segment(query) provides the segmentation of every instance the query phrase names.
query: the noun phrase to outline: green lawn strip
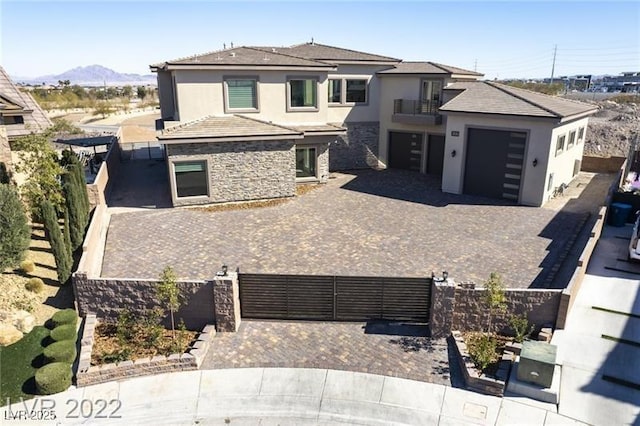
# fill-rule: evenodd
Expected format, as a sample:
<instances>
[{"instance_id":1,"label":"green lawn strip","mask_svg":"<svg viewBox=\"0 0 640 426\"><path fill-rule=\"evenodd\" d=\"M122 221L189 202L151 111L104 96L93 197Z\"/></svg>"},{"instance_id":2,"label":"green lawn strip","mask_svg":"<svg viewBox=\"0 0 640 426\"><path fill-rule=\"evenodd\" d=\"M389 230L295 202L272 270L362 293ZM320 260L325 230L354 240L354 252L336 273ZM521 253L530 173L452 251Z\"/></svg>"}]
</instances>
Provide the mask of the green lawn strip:
<instances>
[{"instance_id":1,"label":"green lawn strip","mask_svg":"<svg viewBox=\"0 0 640 426\"><path fill-rule=\"evenodd\" d=\"M20 402L20 398L27 399L33 398L36 393L34 376L37 369L42 366L43 360L44 340L49 336L49 330L42 326L36 326L33 330L16 343L6 347L0 347L0 406L7 405L7 398L10 398L10 403Z\"/></svg>"},{"instance_id":2,"label":"green lawn strip","mask_svg":"<svg viewBox=\"0 0 640 426\"><path fill-rule=\"evenodd\" d=\"M624 312L596 306L592 306L592 309L601 311L614 314L622 315L634 318L639 318L640 320L640 315L637 314Z\"/></svg>"}]
</instances>

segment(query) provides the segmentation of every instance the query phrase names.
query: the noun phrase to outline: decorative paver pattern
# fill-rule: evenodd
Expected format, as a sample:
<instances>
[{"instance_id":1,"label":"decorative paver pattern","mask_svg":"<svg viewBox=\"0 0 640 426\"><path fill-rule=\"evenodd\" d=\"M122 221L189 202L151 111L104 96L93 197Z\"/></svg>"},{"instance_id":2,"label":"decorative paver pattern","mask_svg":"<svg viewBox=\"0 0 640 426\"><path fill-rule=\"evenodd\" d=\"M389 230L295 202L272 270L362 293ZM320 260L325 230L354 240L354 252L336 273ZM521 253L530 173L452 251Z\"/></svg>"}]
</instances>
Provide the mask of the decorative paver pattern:
<instances>
[{"instance_id":1,"label":"decorative paver pattern","mask_svg":"<svg viewBox=\"0 0 640 426\"><path fill-rule=\"evenodd\" d=\"M103 277L157 277L166 265L172 265L180 278L210 279L223 263L247 273L270 273L387 276L430 276L431 271L446 271L458 282L484 282L492 270L501 273L508 288L522 288L545 281L567 244L579 229L589 208L569 197L553 201L548 208L532 208L487 198L441 193L439 179L413 172L361 170L350 174L334 174L327 185L275 207L231 211L207 212L183 209L162 209L113 214L109 228L102 272ZM609 184L605 182L593 190L596 199L603 199ZM592 185L588 180L577 192Z\"/></svg>"},{"instance_id":2,"label":"decorative paver pattern","mask_svg":"<svg viewBox=\"0 0 640 426\"><path fill-rule=\"evenodd\" d=\"M447 385L452 384L446 339L431 339L427 337L427 327L416 325L397 325L378 323L301 322L290 321L244 321L237 333L217 333L201 368L209 369L262 367L320 368L355 371L391 376ZM460 382L460 376L454 371L454 383Z\"/></svg>"}]
</instances>

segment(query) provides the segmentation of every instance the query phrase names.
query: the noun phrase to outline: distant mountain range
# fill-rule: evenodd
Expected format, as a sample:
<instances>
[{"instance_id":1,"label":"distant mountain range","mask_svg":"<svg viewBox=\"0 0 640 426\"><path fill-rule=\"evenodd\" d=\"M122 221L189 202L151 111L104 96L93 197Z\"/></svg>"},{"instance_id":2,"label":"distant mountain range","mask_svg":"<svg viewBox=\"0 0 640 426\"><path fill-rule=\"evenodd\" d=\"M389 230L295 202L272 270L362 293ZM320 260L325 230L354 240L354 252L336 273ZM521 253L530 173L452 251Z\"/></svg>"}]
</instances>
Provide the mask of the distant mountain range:
<instances>
[{"instance_id":1,"label":"distant mountain range","mask_svg":"<svg viewBox=\"0 0 640 426\"><path fill-rule=\"evenodd\" d=\"M92 86L101 86L105 84L109 86L120 85L138 85L157 84L156 76L151 74L145 75L126 73L119 73L106 67L99 65L92 65L83 67L77 67L56 75L47 75L36 77L27 77L11 76L12 80L16 83L21 83L35 85L40 85L44 83L50 85L57 85L59 81L69 80L71 85Z\"/></svg>"}]
</instances>

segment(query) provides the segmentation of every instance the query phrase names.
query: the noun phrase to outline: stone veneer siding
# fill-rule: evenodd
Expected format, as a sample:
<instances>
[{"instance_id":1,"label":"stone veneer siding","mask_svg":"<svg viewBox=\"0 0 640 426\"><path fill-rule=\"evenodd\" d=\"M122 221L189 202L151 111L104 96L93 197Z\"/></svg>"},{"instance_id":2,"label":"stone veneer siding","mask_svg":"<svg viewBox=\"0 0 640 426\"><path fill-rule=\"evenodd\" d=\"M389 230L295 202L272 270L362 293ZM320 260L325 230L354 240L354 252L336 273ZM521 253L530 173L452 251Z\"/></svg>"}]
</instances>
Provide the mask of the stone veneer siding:
<instances>
[{"instance_id":1,"label":"stone veneer siding","mask_svg":"<svg viewBox=\"0 0 640 426\"><path fill-rule=\"evenodd\" d=\"M7 172L11 173L12 169L12 164L11 151L6 130L5 126L0 123L0 162L4 164L6 168Z\"/></svg>"},{"instance_id":2,"label":"stone veneer siding","mask_svg":"<svg viewBox=\"0 0 640 426\"><path fill-rule=\"evenodd\" d=\"M483 331L486 327L488 315L486 305L484 301L484 288L467 288L453 284L435 283L432 288L432 306L430 324L432 336L437 337L444 337L450 334L452 330L469 331ZM504 292L507 299L507 308L505 312L495 314L492 321L494 331L506 333L511 331L508 321L511 315L526 314L530 323L534 324L538 330L543 326L549 325L554 326L557 316L562 293L562 290L542 289L508 289Z\"/></svg>"},{"instance_id":3,"label":"stone veneer siding","mask_svg":"<svg viewBox=\"0 0 640 426\"><path fill-rule=\"evenodd\" d=\"M211 325L205 326L191 347L183 354L174 354L167 356L160 355L149 358L144 358L133 361L127 361L106 364L99 366L91 366L91 358L94 341L94 330L98 323L96 316L89 314L84 319L76 380L79 387L142 376L173 372L195 370L200 367L216 333L215 328Z\"/></svg>"},{"instance_id":4,"label":"stone veneer siding","mask_svg":"<svg viewBox=\"0 0 640 426\"><path fill-rule=\"evenodd\" d=\"M377 167L378 165L379 122L353 122L351 123L344 123L340 125L347 128L347 134L344 136L338 136L335 142L331 143L329 151L329 167L331 171Z\"/></svg>"},{"instance_id":5,"label":"stone veneer siding","mask_svg":"<svg viewBox=\"0 0 640 426\"><path fill-rule=\"evenodd\" d=\"M175 198L174 178L170 175L173 202L176 206L253 200L295 196L296 191L295 174L295 152L293 140L257 141L198 143L170 144L165 146L169 162L193 160L207 160L209 180L209 196L180 199Z\"/></svg>"},{"instance_id":6,"label":"stone veneer siding","mask_svg":"<svg viewBox=\"0 0 640 426\"><path fill-rule=\"evenodd\" d=\"M78 309L81 315L95 314L99 319L116 320L120 311L126 308L139 315L146 309L151 309L160 305L156 295L157 280L105 278L88 278L84 273L75 273L72 280ZM215 323L214 293L212 281L190 281L178 283L184 298L184 304L176 314L176 319L183 319L188 329L200 329L206 325Z\"/></svg>"},{"instance_id":7,"label":"stone veneer siding","mask_svg":"<svg viewBox=\"0 0 640 426\"><path fill-rule=\"evenodd\" d=\"M328 181L329 173L329 146L326 144L321 144L319 145L314 145L316 148L317 156L318 178L321 183L325 183Z\"/></svg>"}]
</instances>

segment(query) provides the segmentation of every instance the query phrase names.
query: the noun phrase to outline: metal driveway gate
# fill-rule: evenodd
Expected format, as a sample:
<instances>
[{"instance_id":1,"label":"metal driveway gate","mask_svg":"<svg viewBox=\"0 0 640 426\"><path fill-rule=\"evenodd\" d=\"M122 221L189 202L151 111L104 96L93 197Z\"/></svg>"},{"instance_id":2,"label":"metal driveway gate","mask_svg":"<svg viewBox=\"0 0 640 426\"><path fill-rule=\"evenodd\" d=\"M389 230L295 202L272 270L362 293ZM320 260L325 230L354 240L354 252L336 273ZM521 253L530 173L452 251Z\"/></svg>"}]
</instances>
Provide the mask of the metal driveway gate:
<instances>
[{"instance_id":1,"label":"metal driveway gate","mask_svg":"<svg viewBox=\"0 0 640 426\"><path fill-rule=\"evenodd\" d=\"M284 319L360 321L374 319L381 319L428 322L430 309L431 280L427 278L355 277L345 276L297 275L255 274L241 274L239 276L240 297L242 317L249 319Z\"/></svg>"}]
</instances>

